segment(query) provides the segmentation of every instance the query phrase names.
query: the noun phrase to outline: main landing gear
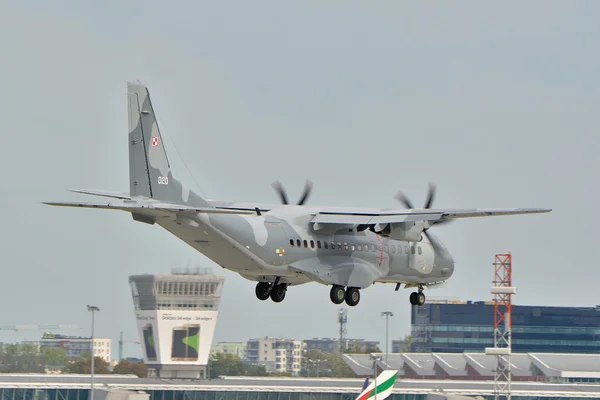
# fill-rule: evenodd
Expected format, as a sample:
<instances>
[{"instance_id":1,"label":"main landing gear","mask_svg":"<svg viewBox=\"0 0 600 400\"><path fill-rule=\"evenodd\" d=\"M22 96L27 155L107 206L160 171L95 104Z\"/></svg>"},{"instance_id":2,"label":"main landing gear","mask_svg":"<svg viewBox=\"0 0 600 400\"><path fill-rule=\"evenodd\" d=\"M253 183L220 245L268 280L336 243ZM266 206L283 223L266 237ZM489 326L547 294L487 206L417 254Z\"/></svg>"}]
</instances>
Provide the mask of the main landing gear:
<instances>
[{"instance_id":1,"label":"main landing gear","mask_svg":"<svg viewBox=\"0 0 600 400\"><path fill-rule=\"evenodd\" d=\"M425 304L426 298L423 292L423 287L424 286L420 285L419 286L418 292L415 292L411 293L410 297L410 301L411 305L421 306Z\"/></svg>"},{"instance_id":2,"label":"main landing gear","mask_svg":"<svg viewBox=\"0 0 600 400\"><path fill-rule=\"evenodd\" d=\"M360 299L360 293L358 288L352 287L348 287L346 290L343 286L337 285L333 285L330 292L330 297L331 301L335 304L340 304L345 301L348 306L355 306L359 303Z\"/></svg>"},{"instance_id":3,"label":"main landing gear","mask_svg":"<svg viewBox=\"0 0 600 400\"><path fill-rule=\"evenodd\" d=\"M287 288L287 283L278 283L280 278L276 278L275 283L265 282L258 282L256 286L255 292L256 296L259 300L266 300L270 297L272 301L278 303L284 300L286 294Z\"/></svg>"}]
</instances>

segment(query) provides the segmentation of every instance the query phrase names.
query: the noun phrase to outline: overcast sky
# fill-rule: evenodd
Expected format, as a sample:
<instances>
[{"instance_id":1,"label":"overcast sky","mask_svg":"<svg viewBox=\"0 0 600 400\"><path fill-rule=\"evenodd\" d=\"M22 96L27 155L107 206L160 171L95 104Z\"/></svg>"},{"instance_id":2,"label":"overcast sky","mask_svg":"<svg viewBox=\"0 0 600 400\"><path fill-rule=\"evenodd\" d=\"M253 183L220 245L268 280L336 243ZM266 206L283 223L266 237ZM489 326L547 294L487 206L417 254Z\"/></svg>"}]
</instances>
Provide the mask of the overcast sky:
<instances>
[{"instance_id":1,"label":"overcast sky","mask_svg":"<svg viewBox=\"0 0 600 400\"><path fill-rule=\"evenodd\" d=\"M0 2L0 124L4 183L1 188L2 221L0 299L0 325L70 323L83 328L66 334L89 334L90 317L85 304L99 305L96 335L112 337L115 358L120 330L128 340L138 340L128 276L136 273L168 273L172 267L191 265L210 267L226 279L215 341L240 341L263 336L305 338L337 336L336 306L329 301L329 288L315 283L290 288L283 304L256 300L253 283L222 269L159 227L135 223L128 214L111 211L52 208L40 201L85 199L65 189L88 188L128 191L126 80L139 80L148 85L176 174L191 187L212 199L278 202L270 183L280 179L293 199L299 197L306 177L315 183L309 204L375 207L399 207L394 195L401 189L418 205L424 202L428 180L438 183L435 207L550 207L551 214L460 220L448 226L433 228L457 260L456 272L446 287L425 292L428 296L489 301L494 254L512 251L517 304L588 306L598 304L597 226L600 108L600 3L595 1L462 2L456 3L324 1L282 2L126 2ZM394 285L376 285L363 291L360 304L348 311L348 337L385 341L385 321L380 312L393 311L389 334L394 338L410 332L410 290L394 291ZM0 341L37 339L42 332L13 333L0 330ZM139 346L127 345L125 356L141 356Z\"/></svg>"}]
</instances>

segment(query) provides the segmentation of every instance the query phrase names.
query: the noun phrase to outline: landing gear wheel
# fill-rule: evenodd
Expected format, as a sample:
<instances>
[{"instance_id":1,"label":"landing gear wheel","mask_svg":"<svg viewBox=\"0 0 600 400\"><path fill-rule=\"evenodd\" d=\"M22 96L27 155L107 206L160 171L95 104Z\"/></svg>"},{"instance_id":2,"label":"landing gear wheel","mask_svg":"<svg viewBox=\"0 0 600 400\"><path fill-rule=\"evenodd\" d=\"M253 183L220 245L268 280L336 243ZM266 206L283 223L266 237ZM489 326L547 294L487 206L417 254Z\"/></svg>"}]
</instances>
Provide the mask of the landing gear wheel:
<instances>
[{"instance_id":1,"label":"landing gear wheel","mask_svg":"<svg viewBox=\"0 0 600 400\"><path fill-rule=\"evenodd\" d=\"M278 303L284 300L286 293L287 289L287 285L285 284L278 284L272 288L270 295L272 301Z\"/></svg>"},{"instance_id":2,"label":"landing gear wheel","mask_svg":"<svg viewBox=\"0 0 600 400\"><path fill-rule=\"evenodd\" d=\"M331 301L335 304L340 304L344 302L346 294L345 290L343 286L335 285L333 285L330 292L330 297Z\"/></svg>"},{"instance_id":3,"label":"landing gear wheel","mask_svg":"<svg viewBox=\"0 0 600 400\"><path fill-rule=\"evenodd\" d=\"M418 292L415 298L416 305L421 306L425 304L426 298L423 292Z\"/></svg>"},{"instance_id":4,"label":"landing gear wheel","mask_svg":"<svg viewBox=\"0 0 600 400\"><path fill-rule=\"evenodd\" d=\"M255 292L256 296L259 300L263 300L263 301L268 299L270 295L270 284L267 282L258 282L256 286Z\"/></svg>"},{"instance_id":5,"label":"landing gear wheel","mask_svg":"<svg viewBox=\"0 0 600 400\"><path fill-rule=\"evenodd\" d=\"M346 291L345 300L347 305L350 306L355 306L359 303L360 299L360 293L358 288L354 288L354 287L350 288L349 286Z\"/></svg>"},{"instance_id":6,"label":"landing gear wheel","mask_svg":"<svg viewBox=\"0 0 600 400\"><path fill-rule=\"evenodd\" d=\"M411 305L417 305L416 296L417 298L418 293L416 292L412 292L409 298Z\"/></svg>"}]
</instances>

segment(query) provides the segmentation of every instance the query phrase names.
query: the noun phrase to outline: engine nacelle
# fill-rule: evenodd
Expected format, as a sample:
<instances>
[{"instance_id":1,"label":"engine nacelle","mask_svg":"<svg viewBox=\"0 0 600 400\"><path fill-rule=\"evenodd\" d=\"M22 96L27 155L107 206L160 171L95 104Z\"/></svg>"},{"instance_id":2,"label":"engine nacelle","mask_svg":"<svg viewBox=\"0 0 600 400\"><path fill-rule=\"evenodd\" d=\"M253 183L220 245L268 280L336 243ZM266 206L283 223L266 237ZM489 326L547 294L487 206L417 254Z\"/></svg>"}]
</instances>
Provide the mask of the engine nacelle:
<instances>
[{"instance_id":1,"label":"engine nacelle","mask_svg":"<svg viewBox=\"0 0 600 400\"><path fill-rule=\"evenodd\" d=\"M408 222L396 223L388 224L389 233L388 235L391 239L405 241L414 242L418 242L422 240L422 234L423 230L429 227L429 222L419 221L417 222Z\"/></svg>"}]
</instances>

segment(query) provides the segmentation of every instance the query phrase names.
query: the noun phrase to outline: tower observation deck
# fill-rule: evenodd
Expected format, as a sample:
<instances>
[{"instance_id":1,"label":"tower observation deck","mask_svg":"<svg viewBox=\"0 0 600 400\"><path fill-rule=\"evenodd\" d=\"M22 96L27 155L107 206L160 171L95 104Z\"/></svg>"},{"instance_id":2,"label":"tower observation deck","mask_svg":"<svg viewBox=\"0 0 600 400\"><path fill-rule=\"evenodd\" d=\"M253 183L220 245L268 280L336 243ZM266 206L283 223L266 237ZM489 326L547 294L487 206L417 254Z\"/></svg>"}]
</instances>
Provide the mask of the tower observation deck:
<instances>
[{"instance_id":1,"label":"tower observation deck","mask_svg":"<svg viewBox=\"0 0 600 400\"><path fill-rule=\"evenodd\" d=\"M140 340L143 344L144 361L151 371L160 377L194 379L200 378L201 372L206 368L218 316L218 312L224 281L223 277L210 274L210 270L198 268L174 269L171 275L135 275L129 277Z\"/></svg>"}]
</instances>

